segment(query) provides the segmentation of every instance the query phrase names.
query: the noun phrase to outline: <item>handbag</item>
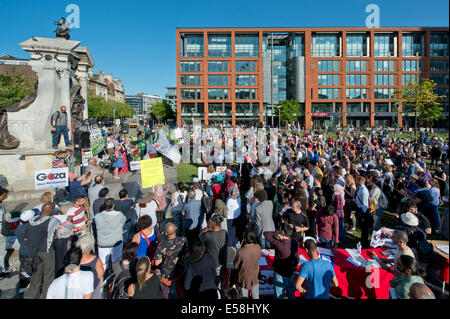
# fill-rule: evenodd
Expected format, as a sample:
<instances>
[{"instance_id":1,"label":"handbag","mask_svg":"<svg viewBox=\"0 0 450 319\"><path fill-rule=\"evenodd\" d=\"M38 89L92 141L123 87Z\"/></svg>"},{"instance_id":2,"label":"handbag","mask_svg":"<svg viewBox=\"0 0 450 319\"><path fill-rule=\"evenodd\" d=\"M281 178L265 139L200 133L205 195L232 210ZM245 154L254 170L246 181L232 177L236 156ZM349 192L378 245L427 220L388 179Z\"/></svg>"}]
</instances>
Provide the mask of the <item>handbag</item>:
<instances>
[{"instance_id":1,"label":"handbag","mask_svg":"<svg viewBox=\"0 0 450 319\"><path fill-rule=\"evenodd\" d=\"M376 212L376 205L374 200L369 200L369 204L368 213L372 215Z\"/></svg>"},{"instance_id":2,"label":"handbag","mask_svg":"<svg viewBox=\"0 0 450 319\"><path fill-rule=\"evenodd\" d=\"M1 234L6 237L15 235L15 230L20 222L20 220L19 219L19 223L6 221L7 210L6 209L2 204L0 207L1 211L2 209L3 211L2 221Z\"/></svg>"}]
</instances>

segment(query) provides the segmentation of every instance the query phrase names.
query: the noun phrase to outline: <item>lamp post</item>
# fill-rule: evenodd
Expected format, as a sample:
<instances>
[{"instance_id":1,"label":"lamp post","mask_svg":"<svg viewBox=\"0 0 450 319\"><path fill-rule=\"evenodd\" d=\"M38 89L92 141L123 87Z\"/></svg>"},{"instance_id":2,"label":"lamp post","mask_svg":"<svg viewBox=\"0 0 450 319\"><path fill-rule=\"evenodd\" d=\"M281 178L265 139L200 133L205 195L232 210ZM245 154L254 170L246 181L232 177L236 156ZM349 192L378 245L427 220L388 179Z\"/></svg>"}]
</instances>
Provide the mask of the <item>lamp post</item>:
<instances>
[{"instance_id":1,"label":"lamp post","mask_svg":"<svg viewBox=\"0 0 450 319\"><path fill-rule=\"evenodd\" d=\"M400 117L399 106L401 103L402 102L397 102L393 104L394 110L392 110L390 111L397 112L397 127L399 126L398 123L398 121ZM395 118L393 115L393 120L394 122ZM397 108L396 110L394 109Z\"/></svg>"},{"instance_id":2,"label":"lamp post","mask_svg":"<svg viewBox=\"0 0 450 319\"><path fill-rule=\"evenodd\" d=\"M115 115L116 111L116 107L114 105L113 114L114 119L113 122L113 130L115 136L116 133L116 129L115 131L116 126L115 117L116 117Z\"/></svg>"},{"instance_id":3,"label":"lamp post","mask_svg":"<svg viewBox=\"0 0 450 319\"><path fill-rule=\"evenodd\" d=\"M194 125L194 114L195 108L191 108L192 120L192 128Z\"/></svg>"},{"instance_id":4,"label":"lamp post","mask_svg":"<svg viewBox=\"0 0 450 319\"><path fill-rule=\"evenodd\" d=\"M282 105L281 107L281 105L277 105L277 106L279 113L279 129L281 129L281 119L280 114Z\"/></svg>"}]
</instances>

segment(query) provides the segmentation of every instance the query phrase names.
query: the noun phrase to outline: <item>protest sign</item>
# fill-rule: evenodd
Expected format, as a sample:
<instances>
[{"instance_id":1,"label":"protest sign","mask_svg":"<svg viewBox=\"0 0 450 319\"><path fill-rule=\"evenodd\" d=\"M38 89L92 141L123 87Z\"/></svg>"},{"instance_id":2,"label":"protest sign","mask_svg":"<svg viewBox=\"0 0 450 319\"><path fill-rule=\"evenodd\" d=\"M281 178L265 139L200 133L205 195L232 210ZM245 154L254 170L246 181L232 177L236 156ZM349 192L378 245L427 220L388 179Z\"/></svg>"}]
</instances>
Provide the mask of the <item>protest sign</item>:
<instances>
[{"instance_id":1,"label":"protest sign","mask_svg":"<svg viewBox=\"0 0 450 319\"><path fill-rule=\"evenodd\" d=\"M154 158L156 159L151 159L140 161L141 175L142 187L147 188L161 184L165 184L165 180L163 168L162 163L162 158Z\"/></svg>"},{"instance_id":2,"label":"protest sign","mask_svg":"<svg viewBox=\"0 0 450 319\"><path fill-rule=\"evenodd\" d=\"M84 166L88 166L89 159L93 157L93 154L91 150L89 151L82 151L82 165Z\"/></svg>"},{"instance_id":3,"label":"protest sign","mask_svg":"<svg viewBox=\"0 0 450 319\"><path fill-rule=\"evenodd\" d=\"M226 166L217 166L216 171L217 174L221 173L226 171Z\"/></svg>"},{"instance_id":4,"label":"protest sign","mask_svg":"<svg viewBox=\"0 0 450 319\"><path fill-rule=\"evenodd\" d=\"M59 168L43 170L35 171L35 190L43 190L53 188L66 187L69 185L68 176L68 167L64 168Z\"/></svg>"},{"instance_id":5,"label":"protest sign","mask_svg":"<svg viewBox=\"0 0 450 319\"><path fill-rule=\"evenodd\" d=\"M166 136L165 130L161 129L158 132L158 138L155 147L159 152L174 162L174 164L179 164L181 160L181 155L176 147L170 145L170 143Z\"/></svg>"},{"instance_id":6,"label":"protest sign","mask_svg":"<svg viewBox=\"0 0 450 319\"><path fill-rule=\"evenodd\" d=\"M206 181L210 180L211 178L211 174L208 173L206 167L199 167L198 170L198 177L199 181L205 180Z\"/></svg>"},{"instance_id":7,"label":"protest sign","mask_svg":"<svg viewBox=\"0 0 450 319\"><path fill-rule=\"evenodd\" d=\"M370 245L372 248L383 247L395 248L397 247L393 242L391 237L387 235L384 234L381 229L377 231L373 231L371 240ZM386 229L391 232L394 230L392 229Z\"/></svg>"},{"instance_id":8,"label":"protest sign","mask_svg":"<svg viewBox=\"0 0 450 319\"><path fill-rule=\"evenodd\" d=\"M140 161L133 161L131 162L130 163L130 170L132 171L136 171L140 170Z\"/></svg>"}]
</instances>

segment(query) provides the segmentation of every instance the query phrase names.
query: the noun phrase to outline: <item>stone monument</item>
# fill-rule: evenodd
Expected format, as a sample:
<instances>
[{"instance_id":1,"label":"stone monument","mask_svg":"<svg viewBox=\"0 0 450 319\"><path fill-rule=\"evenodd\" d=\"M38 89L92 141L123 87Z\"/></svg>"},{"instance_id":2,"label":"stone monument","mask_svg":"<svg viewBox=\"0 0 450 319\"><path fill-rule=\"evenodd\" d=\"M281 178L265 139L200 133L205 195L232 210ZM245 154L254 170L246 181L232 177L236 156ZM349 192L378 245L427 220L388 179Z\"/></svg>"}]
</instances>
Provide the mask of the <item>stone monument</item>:
<instances>
[{"instance_id":1,"label":"stone monument","mask_svg":"<svg viewBox=\"0 0 450 319\"><path fill-rule=\"evenodd\" d=\"M77 121L86 119L88 115L87 104L87 87L88 79L92 72L94 62L88 48L80 46L80 42L69 40L68 29L63 29L66 33L56 30L57 38L33 37L19 45L30 54L31 68L38 74L38 89L34 94L32 104L28 103L26 107L12 113L8 112L7 127L12 136L21 142L16 149L0 150L0 173L6 177L13 190L12 197L15 191L34 192L34 171L51 168L51 164L54 152L52 148L52 137L50 120L53 113L59 110L61 106L66 106L69 122L76 126ZM71 129L68 136L73 140Z\"/></svg>"}]
</instances>

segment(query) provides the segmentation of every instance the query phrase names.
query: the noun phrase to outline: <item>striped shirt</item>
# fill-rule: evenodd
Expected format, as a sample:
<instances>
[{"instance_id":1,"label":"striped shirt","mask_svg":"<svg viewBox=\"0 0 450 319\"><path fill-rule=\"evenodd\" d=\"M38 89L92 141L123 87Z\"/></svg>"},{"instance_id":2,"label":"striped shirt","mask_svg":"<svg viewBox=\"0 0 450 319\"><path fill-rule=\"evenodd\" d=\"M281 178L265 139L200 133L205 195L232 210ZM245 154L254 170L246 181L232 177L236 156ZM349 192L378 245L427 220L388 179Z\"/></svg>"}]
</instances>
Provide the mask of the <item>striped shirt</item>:
<instances>
[{"instance_id":1,"label":"striped shirt","mask_svg":"<svg viewBox=\"0 0 450 319\"><path fill-rule=\"evenodd\" d=\"M336 213L339 219L340 217L340 219L344 218L344 206L343 201L340 195L336 195L335 198L335 203Z\"/></svg>"},{"instance_id":2,"label":"striped shirt","mask_svg":"<svg viewBox=\"0 0 450 319\"><path fill-rule=\"evenodd\" d=\"M74 226L79 227L83 226L86 224L85 217L86 216L85 212L84 207L76 207L72 206L72 207L68 209L67 214L69 216L73 216L72 222Z\"/></svg>"},{"instance_id":3,"label":"striped shirt","mask_svg":"<svg viewBox=\"0 0 450 319\"><path fill-rule=\"evenodd\" d=\"M53 158L52 164L52 168L60 168L63 164L64 166L65 162L64 159L62 159L58 157L57 156L54 160Z\"/></svg>"}]
</instances>

